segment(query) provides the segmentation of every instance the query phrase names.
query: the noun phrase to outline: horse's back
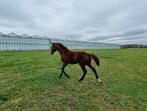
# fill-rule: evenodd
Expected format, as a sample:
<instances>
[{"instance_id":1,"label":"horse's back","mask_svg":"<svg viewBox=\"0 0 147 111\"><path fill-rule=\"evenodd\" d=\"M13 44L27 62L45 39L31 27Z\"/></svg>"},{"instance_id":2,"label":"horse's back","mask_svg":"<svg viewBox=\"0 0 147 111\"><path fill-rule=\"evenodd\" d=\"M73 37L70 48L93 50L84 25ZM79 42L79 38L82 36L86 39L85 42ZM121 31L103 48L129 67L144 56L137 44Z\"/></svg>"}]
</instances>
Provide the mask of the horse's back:
<instances>
[{"instance_id":1,"label":"horse's back","mask_svg":"<svg viewBox=\"0 0 147 111\"><path fill-rule=\"evenodd\" d=\"M91 58L89 54L85 52L75 52L76 57L75 55L75 57L77 61L77 63L84 64L89 64L91 62Z\"/></svg>"}]
</instances>

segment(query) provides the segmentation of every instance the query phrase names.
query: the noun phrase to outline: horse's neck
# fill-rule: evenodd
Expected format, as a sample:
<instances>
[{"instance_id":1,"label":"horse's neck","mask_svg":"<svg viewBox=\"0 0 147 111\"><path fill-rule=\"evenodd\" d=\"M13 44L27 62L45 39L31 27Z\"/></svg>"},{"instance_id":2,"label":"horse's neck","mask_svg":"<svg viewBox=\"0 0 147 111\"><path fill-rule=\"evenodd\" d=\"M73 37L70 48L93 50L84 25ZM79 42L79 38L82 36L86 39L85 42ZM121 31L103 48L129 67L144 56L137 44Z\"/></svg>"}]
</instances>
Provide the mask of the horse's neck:
<instances>
[{"instance_id":1,"label":"horse's neck","mask_svg":"<svg viewBox=\"0 0 147 111\"><path fill-rule=\"evenodd\" d=\"M60 55L61 56L70 52L69 50L62 49L58 49L58 51Z\"/></svg>"}]
</instances>

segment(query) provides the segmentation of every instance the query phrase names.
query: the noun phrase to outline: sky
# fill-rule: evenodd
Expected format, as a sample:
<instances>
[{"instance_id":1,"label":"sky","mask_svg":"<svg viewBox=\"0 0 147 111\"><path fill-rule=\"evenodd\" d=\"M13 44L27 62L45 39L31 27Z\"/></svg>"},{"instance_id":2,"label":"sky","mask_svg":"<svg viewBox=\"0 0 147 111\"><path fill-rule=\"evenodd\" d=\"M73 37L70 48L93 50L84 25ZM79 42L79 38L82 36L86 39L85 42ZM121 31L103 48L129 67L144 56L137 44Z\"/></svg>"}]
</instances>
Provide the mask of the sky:
<instances>
[{"instance_id":1,"label":"sky","mask_svg":"<svg viewBox=\"0 0 147 111\"><path fill-rule=\"evenodd\" d=\"M33 35L46 36L50 38L67 39L77 40L92 41L121 44L147 44L147 0L0 0L0 32L7 34L13 32L17 34L26 34Z\"/></svg>"}]
</instances>

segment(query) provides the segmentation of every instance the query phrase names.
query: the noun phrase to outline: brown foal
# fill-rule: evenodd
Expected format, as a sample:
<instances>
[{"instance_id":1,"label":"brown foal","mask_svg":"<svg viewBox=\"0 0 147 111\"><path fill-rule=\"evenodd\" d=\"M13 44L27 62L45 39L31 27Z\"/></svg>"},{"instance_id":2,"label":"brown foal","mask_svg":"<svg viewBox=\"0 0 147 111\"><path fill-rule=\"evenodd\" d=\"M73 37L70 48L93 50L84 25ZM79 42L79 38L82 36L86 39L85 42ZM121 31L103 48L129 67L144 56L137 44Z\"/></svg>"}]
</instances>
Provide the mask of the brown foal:
<instances>
[{"instance_id":1,"label":"brown foal","mask_svg":"<svg viewBox=\"0 0 147 111\"><path fill-rule=\"evenodd\" d=\"M63 45L60 43L52 43L51 52L52 55L55 51L58 51L60 55L61 59L63 63L62 70L61 68L61 73L59 77L61 78L63 73L70 79L70 78L66 73L64 70L65 67L69 64L79 64L83 72L83 74L81 78L80 77L79 81L83 80L87 72L86 68L85 67L86 65L90 67L90 69L94 72L96 79L100 82L102 82L100 78L99 78L95 69L91 64L91 59L94 59L95 62L98 66L100 63L98 57L97 57L93 54L89 54L85 52L80 52L72 51L68 49Z\"/></svg>"}]
</instances>

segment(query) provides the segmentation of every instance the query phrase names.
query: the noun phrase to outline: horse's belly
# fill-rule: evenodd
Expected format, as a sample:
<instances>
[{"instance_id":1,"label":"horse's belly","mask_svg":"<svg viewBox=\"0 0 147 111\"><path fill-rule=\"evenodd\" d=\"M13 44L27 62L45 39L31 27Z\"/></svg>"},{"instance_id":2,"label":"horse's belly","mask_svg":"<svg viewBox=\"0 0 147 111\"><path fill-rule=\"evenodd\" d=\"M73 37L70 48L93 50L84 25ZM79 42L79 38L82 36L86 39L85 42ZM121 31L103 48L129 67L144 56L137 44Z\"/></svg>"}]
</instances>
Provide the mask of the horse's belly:
<instances>
[{"instance_id":1,"label":"horse's belly","mask_svg":"<svg viewBox=\"0 0 147 111\"><path fill-rule=\"evenodd\" d=\"M69 64L75 64L79 62L76 61L70 61Z\"/></svg>"}]
</instances>

